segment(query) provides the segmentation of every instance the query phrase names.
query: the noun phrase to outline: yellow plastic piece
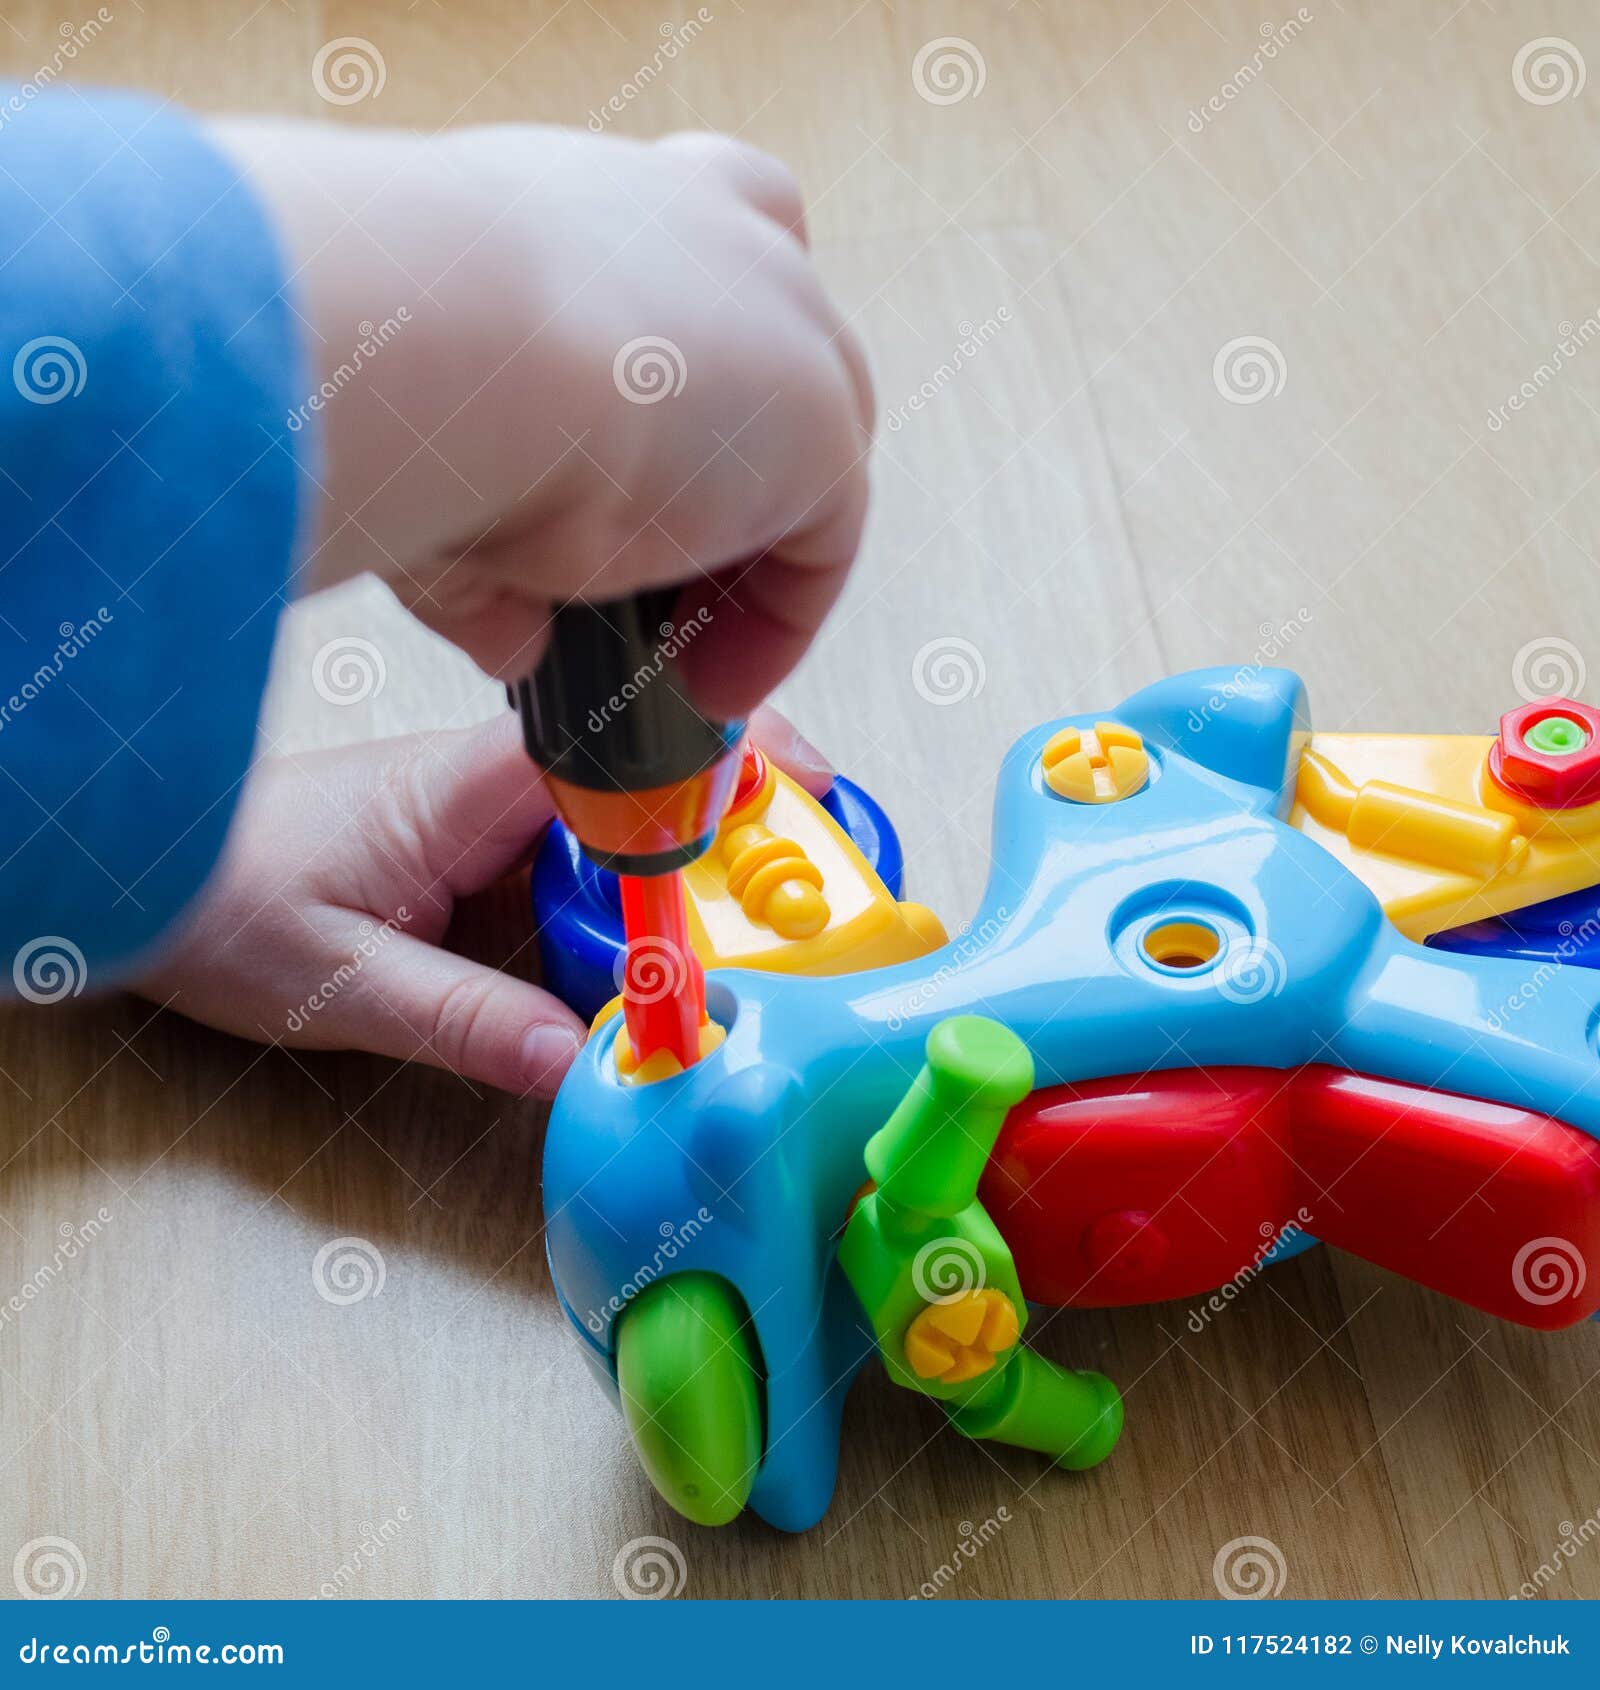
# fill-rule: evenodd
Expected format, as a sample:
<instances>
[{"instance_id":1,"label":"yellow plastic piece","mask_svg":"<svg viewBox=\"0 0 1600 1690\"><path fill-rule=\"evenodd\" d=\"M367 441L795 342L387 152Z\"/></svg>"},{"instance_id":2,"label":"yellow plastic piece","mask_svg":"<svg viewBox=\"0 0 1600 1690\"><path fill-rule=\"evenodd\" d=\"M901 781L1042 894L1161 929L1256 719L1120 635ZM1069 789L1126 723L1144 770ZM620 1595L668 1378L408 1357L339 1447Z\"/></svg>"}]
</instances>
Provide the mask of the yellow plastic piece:
<instances>
[{"instance_id":1,"label":"yellow plastic piece","mask_svg":"<svg viewBox=\"0 0 1600 1690\"><path fill-rule=\"evenodd\" d=\"M918 1377L955 1385L992 1370L998 1358L1016 1345L1021 1332L1015 1307L1002 1291L988 1286L927 1305L910 1323L904 1341L905 1362Z\"/></svg>"},{"instance_id":2,"label":"yellow plastic piece","mask_svg":"<svg viewBox=\"0 0 1600 1690\"><path fill-rule=\"evenodd\" d=\"M1397 928L1415 941L1460 924L1502 914L1593 885L1600 876L1600 804L1564 811L1546 811L1521 803L1496 784L1486 771L1490 737L1314 734L1302 753L1290 822L1327 849L1370 887Z\"/></svg>"},{"instance_id":3,"label":"yellow plastic piece","mask_svg":"<svg viewBox=\"0 0 1600 1690\"><path fill-rule=\"evenodd\" d=\"M1303 751L1296 796L1311 817L1344 835L1357 850L1387 854L1485 880L1519 864L1529 845L1513 815L1382 780L1368 780L1358 787L1316 749Z\"/></svg>"},{"instance_id":4,"label":"yellow plastic piece","mask_svg":"<svg viewBox=\"0 0 1600 1690\"><path fill-rule=\"evenodd\" d=\"M683 1066L674 1053L665 1049L655 1050L642 1064L635 1058L625 1024L618 1031L613 1048L619 1081L629 1085L643 1085L674 1076L684 1071ZM722 1044L726 1036L724 1027L708 1018L700 1023L698 1056L703 1059ZM616 1013L622 1001L619 996L602 1009L596 1017L591 1032Z\"/></svg>"},{"instance_id":5,"label":"yellow plastic piece","mask_svg":"<svg viewBox=\"0 0 1600 1690\"><path fill-rule=\"evenodd\" d=\"M1117 722L1101 721L1088 731L1066 727L1051 738L1041 755L1045 783L1060 796L1082 803L1108 803L1127 797L1141 789L1148 779L1149 759L1139 733Z\"/></svg>"},{"instance_id":6,"label":"yellow plastic piece","mask_svg":"<svg viewBox=\"0 0 1600 1690\"><path fill-rule=\"evenodd\" d=\"M921 956L947 942L943 926L925 906L895 901L845 833L805 791L769 763L764 785L725 818L712 849L683 871L689 938L705 969L741 967L808 975L832 975L888 965Z\"/></svg>"},{"instance_id":7,"label":"yellow plastic piece","mask_svg":"<svg viewBox=\"0 0 1600 1690\"><path fill-rule=\"evenodd\" d=\"M719 839L718 850L727 868L726 888L753 922L764 922L786 939L811 938L826 926L831 911L822 892L823 875L795 841L777 836L762 824L751 822L736 827Z\"/></svg>"}]
</instances>

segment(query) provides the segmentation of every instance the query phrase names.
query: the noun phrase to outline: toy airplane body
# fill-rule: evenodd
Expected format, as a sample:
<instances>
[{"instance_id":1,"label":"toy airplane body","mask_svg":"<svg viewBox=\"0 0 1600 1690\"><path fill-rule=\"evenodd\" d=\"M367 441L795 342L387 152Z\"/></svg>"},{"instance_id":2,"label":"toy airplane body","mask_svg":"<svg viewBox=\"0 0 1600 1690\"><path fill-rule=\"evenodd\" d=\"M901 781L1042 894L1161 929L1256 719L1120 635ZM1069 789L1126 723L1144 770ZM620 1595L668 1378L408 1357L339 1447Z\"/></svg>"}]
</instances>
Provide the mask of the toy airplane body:
<instances>
[{"instance_id":1,"label":"toy airplane body","mask_svg":"<svg viewBox=\"0 0 1600 1690\"><path fill-rule=\"evenodd\" d=\"M616 1070L616 1016L600 1025L558 1095L546 1143L544 1189L551 1273L590 1363L621 1402L650 1475L681 1511L715 1524L749 1506L775 1526L801 1530L822 1516L834 1485L841 1407L852 1376L876 1348L899 1381L941 1399L959 1430L1040 1448L1065 1466L1086 1466L1108 1451L1121 1422L1110 1386L1045 1364L1020 1341L1030 1302L1095 1307L1206 1292L1294 1243L1321 1238L1499 1315L1541 1328L1572 1324L1600 1308L1600 982L1590 968L1530 959L1525 932L1482 929L1600 882L1600 808L1580 779L1600 742L1583 707L1559 700L1515 727L1551 768L1487 770L1499 741L1312 735L1302 683L1287 671L1196 671L1137 692L1110 713L1046 723L1013 745L999 772L991 882L967 932L946 944L928 912L895 903L864 861L870 896L839 896L841 911L889 898L872 943L905 959L856 973L839 943L745 970L718 967L714 903L738 891L702 874L696 933L721 1046L674 1078L630 1086ZM928 1281L939 1247L969 1268L957 1284Z\"/></svg>"}]
</instances>

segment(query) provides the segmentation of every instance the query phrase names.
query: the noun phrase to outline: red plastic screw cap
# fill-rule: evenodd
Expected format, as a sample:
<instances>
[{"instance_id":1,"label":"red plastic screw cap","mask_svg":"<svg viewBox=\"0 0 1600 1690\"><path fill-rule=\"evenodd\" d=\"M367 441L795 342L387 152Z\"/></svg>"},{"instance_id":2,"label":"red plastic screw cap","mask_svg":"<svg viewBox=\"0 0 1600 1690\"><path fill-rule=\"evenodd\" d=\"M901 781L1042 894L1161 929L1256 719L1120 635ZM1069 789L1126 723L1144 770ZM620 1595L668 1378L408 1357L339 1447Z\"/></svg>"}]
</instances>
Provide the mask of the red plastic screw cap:
<instances>
[{"instance_id":1,"label":"red plastic screw cap","mask_svg":"<svg viewBox=\"0 0 1600 1690\"><path fill-rule=\"evenodd\" d=\"M1084 1252L1098 1287L1104 1290L1135 1288L1153 1279L1164 1265L1169 1249L1169 1240L1147 1211L1131 1209L1104 1213L1088 1226L1084 1236Z\"/></svg>"},{"instance_id":2,"label":"red plastic screw cap","mask_svg":"<svg viewBox=\"0 0 1600 1690\"><path fill-rule=\"evenodd\" d=\"M747 739L744 745L740 776L729 807L730 811L736 811L751 800L766 781L767 768L762 753L753 741Z\"/></svg>"},{"instance_id":3,"label":"red plastic screw cap","mask_svg":"<svg viewBox=\"0 0 1600 1690\"><path fill-rule=\"evenodd\" d=\"M1600 710L1566 698L1548 698L1524 705L1501 716L1499 736L1490 749L1488 767L1494 781L1518 801L1545 809L1572 809L1600 800Z\"/></svg>"}]
</instances>

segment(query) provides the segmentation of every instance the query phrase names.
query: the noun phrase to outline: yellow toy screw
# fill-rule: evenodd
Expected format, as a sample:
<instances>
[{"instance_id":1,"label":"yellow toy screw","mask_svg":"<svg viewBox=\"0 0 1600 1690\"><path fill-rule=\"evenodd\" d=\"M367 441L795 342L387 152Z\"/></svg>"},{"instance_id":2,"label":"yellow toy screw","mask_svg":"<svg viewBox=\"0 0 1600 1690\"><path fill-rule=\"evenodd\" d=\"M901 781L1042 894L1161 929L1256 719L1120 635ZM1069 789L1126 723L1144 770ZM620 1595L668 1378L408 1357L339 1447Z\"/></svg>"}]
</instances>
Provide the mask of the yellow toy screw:
<instances>
[{"instance_id":1,"label":"yellow toy screw","mask_svg":"<svg viewBox=\"0 0 1600 1690\"><path fill-rule=\"evenodd\" d=\"M778 836L760 823L749 823L733 829L721 843L721 854L727 866L727 892L739 900L746 917L755 922L764 922L784 938L806 939L824 930L831 912L822 892L823 874L795 841Z\"/></svg>"},{"instance_id":2,"label":"yellow toy screw","mask_svg":"<svg viewBox=\"0 0 1600 1690\"><path fill-rule=\"evenodd\" d=\"M1139 733L1117 722L1101 721L1088 731L1069 726L1054 735L1044 748L1041 760L1045 782L1054 793L1077 802L1093 804L1113 802L1136 793L1145 785L1149 774L1149 758Z\"/></svg>"}]
</instances>

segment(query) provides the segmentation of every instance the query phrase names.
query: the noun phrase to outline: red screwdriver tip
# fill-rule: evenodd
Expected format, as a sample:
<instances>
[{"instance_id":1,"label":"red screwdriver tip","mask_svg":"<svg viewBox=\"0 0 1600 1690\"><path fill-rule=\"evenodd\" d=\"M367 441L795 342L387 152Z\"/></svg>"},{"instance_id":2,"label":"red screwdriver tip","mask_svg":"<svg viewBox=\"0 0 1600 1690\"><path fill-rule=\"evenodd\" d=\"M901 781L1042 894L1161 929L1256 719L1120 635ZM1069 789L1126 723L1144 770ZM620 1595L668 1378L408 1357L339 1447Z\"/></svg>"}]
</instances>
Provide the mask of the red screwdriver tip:
<instances>
[{"instance_id":1,"label":"red screwdriver tip","mask_svg":"<svg viewBox=\"0 0 1600 1690\"><path fill-rule=\"evenodd\" d=\"M703 970L689 943L682 875L674 872L650 877L619 875L625 943L623 1009L629 1040L636 1060L642 1063L661 1048L670 1051L685 1069L698 1060L705 1005Z\"/></svg>"}]
</instances>

